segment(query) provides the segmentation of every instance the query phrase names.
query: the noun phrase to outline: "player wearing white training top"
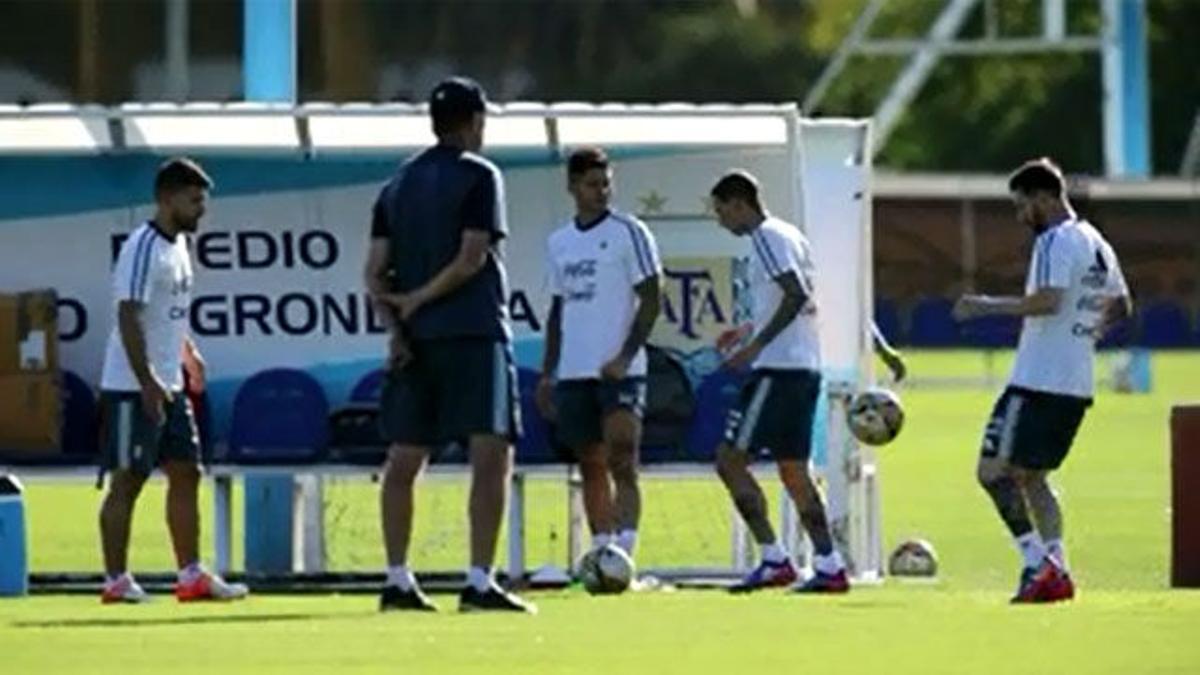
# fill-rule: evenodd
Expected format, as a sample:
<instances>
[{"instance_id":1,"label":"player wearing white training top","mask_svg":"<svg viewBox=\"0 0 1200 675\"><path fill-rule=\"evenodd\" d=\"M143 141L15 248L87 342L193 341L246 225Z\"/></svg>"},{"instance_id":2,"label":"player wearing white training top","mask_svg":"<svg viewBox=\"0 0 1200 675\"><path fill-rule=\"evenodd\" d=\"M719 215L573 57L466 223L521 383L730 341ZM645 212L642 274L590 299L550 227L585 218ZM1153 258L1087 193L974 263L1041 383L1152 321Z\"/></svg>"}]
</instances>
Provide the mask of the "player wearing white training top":
<instances>
[{"instance_id":1,"label":"player wearing white training top","mask_svg":"<svg viewBox=\"0 0 1200 675\"><path fill-rule=\"evenodd\" d=\"M149 597L126 569L132 509L149 474L159 466L167 476L167 522L179 570L175 593L180 601L242 598L248 593L244 585L229 584L199 564L198 466L199 450L193 412L183 389L183 368L196 388L203 388L204 362L188 334L189 308L193 276L186 236L196 231L213 182L195 162L176 158L160 166L155 181L156 216L135 229L121 247L113 274L115 322L107 343L101 386L101 405L104 412L102 462L111 477L99 514L106 580L102 594L103 603L142 602Z\"/></svg>"},{"instance_id":2,"label":"player wearing white training top","mask_svg":"<svg viewBox=\"0 0 1200 675\"><path fill-rule=\"evenodd\" d=\"M1094 345L1112 323L1131 314L1132 307L1126 283L1113 248L1093 226L1078 217L1066 198L1061 170L1046 158L1026 162L1008 180L1020 222L1034 230L1035 239L1023 297L962 296L954 310L959 321L986 315L1012 315L1024 317L1016 359L1008 386L997 402L984 434L977 476L1012 535L1023 558L1021 581L1013 602L1051 602L1073 598L1074 590L1063 550L1061 511L1046 478L1065 458L1092 398Z\"/></svg>"},{"instance_id":3,"label":"player wearing white training top","mask_svg":"<svg viewBox=\"0 0 1200 675\"><path fill-rule=\"evenodd\" d=\"M742 390L739 402L730 412L725 438L717 450L717 471L762 552L761 564L730 590L744 592L792 583L799 576L788 552L781 547L766 514L766 498L748 466L755 455L769 451L777 463L780 478L795 504L800 518L813 544L815 575L794 588L799 593L840 593L850 590L844 564L833 543L822 500L808 469L813 421L820 389L820 357L813 280L814 271L809 244L796 226L769 215L761 203L757 179L738 169L723 176L711 190L712 201L720 226L736 235L751 238L750 277L753 305L753 338L739 346L743 331L734 328L720 337L716 348L726 355L725 368L738 371L750 366L751 373Z\"/></svg>"},{"instance_id":4,"label":"player wearing white training top","mask_svg":"<svg viewBox=\"0 0 1200 675\"><path fill-rule=\"evenodd\" d=\"M646 398L647 355L644 346L660 310L661 266L655 240L644 223L611 209L612 169L605 153L600 148L583 148L573 153L567 162L568 190L575 202L576 216L549 236L547 247L548 282L552 296L542 373L538 389L538 404L544 416L555 421L556 440L570 448L579 460L583 484L584 504L595 547L614 542L632 556L640 514L640 494L636 475L642 416Z\"/></svg>"}]
</instances>

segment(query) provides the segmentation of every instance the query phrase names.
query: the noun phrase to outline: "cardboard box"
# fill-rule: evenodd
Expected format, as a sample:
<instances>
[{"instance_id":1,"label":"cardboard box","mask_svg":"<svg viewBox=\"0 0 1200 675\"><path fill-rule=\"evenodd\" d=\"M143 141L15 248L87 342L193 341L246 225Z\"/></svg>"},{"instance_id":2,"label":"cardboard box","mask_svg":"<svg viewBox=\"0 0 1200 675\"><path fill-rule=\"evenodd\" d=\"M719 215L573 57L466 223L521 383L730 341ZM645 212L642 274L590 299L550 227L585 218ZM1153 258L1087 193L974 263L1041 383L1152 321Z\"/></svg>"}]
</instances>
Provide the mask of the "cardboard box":
<instances>
[{"instance_id":1,"label":"cardboard box","mask_svg":"<svg viewBox=\"0 0 1200 675\"><path fill-rule=\"evenodd\" d=\"M0 449L6 451L27 451L39 453L55 453L60 451L61 400L57 373L30 373L26 374L0 374Z\"/></svg>"},{"instance_id":2,"label":"cardboard box","mask_svg":"<svg viewBox=\"0 0 1200 675\"><path fill-rule=\"evenodd\" d=\"M58 373L57 295L52 289L12 294L0 294L0 375L37 372L46 373Z\"/></svg>"}]
</instances>

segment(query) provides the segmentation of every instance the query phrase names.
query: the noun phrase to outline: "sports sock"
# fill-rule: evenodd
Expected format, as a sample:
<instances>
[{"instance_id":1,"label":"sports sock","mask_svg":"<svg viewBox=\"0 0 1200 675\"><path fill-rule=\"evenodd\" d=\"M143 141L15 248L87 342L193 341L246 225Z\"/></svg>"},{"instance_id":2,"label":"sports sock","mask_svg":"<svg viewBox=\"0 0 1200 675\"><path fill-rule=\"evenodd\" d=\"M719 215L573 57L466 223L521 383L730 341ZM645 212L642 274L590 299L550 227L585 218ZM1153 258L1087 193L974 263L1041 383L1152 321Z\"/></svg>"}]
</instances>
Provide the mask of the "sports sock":
<instances>
[{"instance_id":1,"label":"sports sock","mask_svg":"<svg viewBox=\"0 0 1200 675\"><path fill-rule=\"evenodd\" d=\"M845 568L844 561L839 551L835 549L828 555L815 555L813 558L813 566L819 572L824 574L833 575Z\"/></svg>"},{"instance_id":2,"label":"sports sock","mask_svg":"<svg viewBox=\"0 0 1200 675\"><path fill-rule=\"evenodd\" d=\"M1064 546L1061 539L1053 539L1045 542L1047 555L1064 570L1068 569Z\"/></svg>"},{"instance_id":3,"label":"sports sock","mask_svg":"<svg viewBox=\"0 0 1200 675\"><path fill-rule=\"evenodd\" d=\"M193 581L202 574L203 570L198 561L194 561L181 568L178 572L178 579L180 582L187 583Z\"/></svg>"},{"instance_id":4,"label":"sports sock","mask_svg":"<svg viewBox=\"0 0 1200 675\"><path fill-rule=\"evenodd\" d=\"M632 557L636 545L637 533L636 529L625 529L620 530L616 538L616 545Z\"/></svg>"},{"instance_id":5,"label":"sports sock","mask_svg":"<svg viewBox=\"0 0 1200 675\"><path fill-rule=\"evenodd\" d=\"M1015 544L1023 558L1025 567L1030 568L1037 568L1046 555L1046 549L1039 536L1034 530L1014 538Z\"/></svg>"},{"instance_id":6,"label":"sports sock","mask_svg":"<svg viewBox=\"0 0 1200 675\"><path fill-rule=\"evenodd\" d=\"M468 583L478 592L486 592L491 588L492 580L490 569L477 566L473 566L468 569L467 578Z\"/></svg>"},{"instance_id":7,"label":"sports sock","mask_svg":"<svg viewBox=\"0 0 1200 675\"><path fill-rule=\"evenodd\" d=\"M132 576L127 572L122 572L115 575L105 575L105 582L106 586L112 586L128 578L132 582Z\"/></svg>"},{"instance_id":8,"label":"sports sock","mask_svg":"<svg viewBox=\"0 0 1200 675\"><path fill-rule=\"evenodd\" d=\"M761 545L761 553L763 561L774 564L783 563L787 558L787 551L777 542L773 542Z\"/></svg>"},{"instance_id":9,"label":"sports sock","mask_svg":"<svg viewBox=\"0 0 1200 675\"><path fill-rule=\"evenodd\" d=\"M592 541L592 549L594 550L602 548L613 542L614 538L612 534L607 532L602 532L593 534Z\"/></svg>"},{"instance_id":10,"label":"sports sock","mask_svg":"<svg viewBox=\"0 0 1200 675\"><path fill-rule=\"evenodd\" d=\"M406 565L388 566L386 573L387 575L385 585L397 586L401 591L411 591L416 585L416 580L410 569Z\"/></svg>"}]
</instances>

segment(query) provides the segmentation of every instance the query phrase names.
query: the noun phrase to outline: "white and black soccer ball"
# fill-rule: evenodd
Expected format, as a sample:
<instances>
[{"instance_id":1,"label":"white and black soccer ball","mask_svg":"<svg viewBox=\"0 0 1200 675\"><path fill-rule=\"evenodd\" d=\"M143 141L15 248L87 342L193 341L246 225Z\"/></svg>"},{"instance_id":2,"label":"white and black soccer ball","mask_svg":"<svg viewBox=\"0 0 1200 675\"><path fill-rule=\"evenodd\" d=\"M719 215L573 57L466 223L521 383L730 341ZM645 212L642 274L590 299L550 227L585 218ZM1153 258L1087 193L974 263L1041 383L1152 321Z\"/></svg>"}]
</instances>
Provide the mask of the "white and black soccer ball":
<instances>
[{"instance_id":1,"label":"white and black soccer ball","mask_svg":"<svg viewBox=\"0 0 1200 675\"><path fill-rule=\"evenodd\" d=\"M914 577L931 577L936 576L938 569L938 561L936 553L931 543L923 539L909 539L897 546L888 558L888 573L893 576Z\"/></svg>"},{"instance_id":2,"label":"white and black soccer ball","mask_svg":"<svg viewBox=\"0 0 1200 675\"><path fill-rule=\"evenodd\" d=\"M904 412L900 401L894 392L883 388L871 388L854 395L847 409L847 423L852 433L859 441L868 445L883 445L889 443L899 434L904 422Z\"/></svg>"},{"instance_id":3,"label":"white and black soccer ball","mask_svg":"<svg viewBox=\"0 0 1200 675\"><path fill-rule=\"evenodd\" d=\"M635 565L630 556L623 550L615 545L610 544L587 552L580 560L578 568L580 580L587 591L592 594L615 594L623 592L629 588L635 575Z\"/></svg>"}]
</instances>

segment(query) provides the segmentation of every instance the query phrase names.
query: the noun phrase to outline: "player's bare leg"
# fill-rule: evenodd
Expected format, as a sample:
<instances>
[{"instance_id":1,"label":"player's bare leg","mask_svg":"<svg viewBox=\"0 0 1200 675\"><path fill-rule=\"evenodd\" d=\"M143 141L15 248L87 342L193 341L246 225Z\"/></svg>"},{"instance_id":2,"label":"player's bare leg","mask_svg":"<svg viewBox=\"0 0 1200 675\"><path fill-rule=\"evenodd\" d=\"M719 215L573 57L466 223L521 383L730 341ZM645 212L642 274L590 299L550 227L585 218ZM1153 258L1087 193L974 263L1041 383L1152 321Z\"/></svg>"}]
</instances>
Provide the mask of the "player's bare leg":
<instances>
[{"instance_id":1,"label":"player's bare leg","mask_svg":"<svg viewBox=\"0 0 1200 675\"><path fill-rule=\"evenodd\" d=\"M608 468L611 473L614 486L615 529L617 536L617 545L632 556L634 551L641 509L641 496L638 478L638 458L641 435L641 421L636 414L624 408L618 408L605 417L603 433L608 452Z\"/></svg>"},{"instance_id":2,"label":"player's bare leg","mask_svg":"<svg viewBox=\"0 0 1200 675\"><path fill-rule=\"evenodd\" d=\"M147 600L148 596L127 572L128 550L133 509L147 477L128 469L116 469L110 475L108 489L101 504L99 522L106 580L102 601L106 603L125 602L141 602Z\"/></svg>"},{"instance_id":3,"label":"player's bare leg","mask_svg":"<svg viewBox=\"0 0 1200 675\"><path fill-rule=\"evenodd\" d=\"M585 515L595 543L601 545L609 543L615 532L615 525L613 488L607 461L607 449L603 443L593 443L578 453Z\"/></svg>"},{"instance_id":4,"label":"player's bare leg","mask_svg":"<svg viewBox=\"0 0 1200 675\"><path fill-rule=\"evenodd\" d=\"M1066 555L1062 540L1062 518L1061 509L1056 495L1049 484L1047 472L1017 468L1013 473L1023 491L1037 531L1046 549L1046 555L1057 569L1046 569L1045 573L1054 578L1046 583L1046 588L1042 599L1049 601L1071 599L1075 593L1074 585L1067 570Z\"/></svg>"},{"instance_id":5,"label":"player's bare leg","mask_svg":"<svg viewBox=\"0 0 1200 675\"><path fill-rule=\"evenodd\" d=\"M492 567L499 530L504 511L512 464L512 447L507 438L493 435L481 434L470 437L469 448L472 476L469 499L470 546L471 560L466 587L460 597L460 611L503 611L536 612L536 608L500 588L494 579Z\"/></svg>"},{"instance_id":6,"label":"player's bare leg","mask_svg":"<svg viewBox=\"0 0 1200 675\"><path fill-rule=\"evenodd\" d=\"M1013 598L1013 602L1030 602L1035 600L1037 587L1033 582L1045 556L1045 549L1041 539L1033 527L1024 493L1014 474L1014 469L1007 461L994 457L980 457L977 467L977 480L992 500L1001 519L1008 529L1023 559L1023 568L1017 593Z\"/></svg>"},{"instance_id":7,"label":"player's bare leg","mask_svg":"<svg viewBox=\"0 0 1200 675\"><path fill-rule=\"evenodd\" d=\"M800 520L813 544L815 554L814 559L815 576L796 588L799 592L846 592L849 588L844 562L834 547L826 512L820 493L808 469L808 461L787 459L778 461L778 470L780 478L796 507Z\"/></svg>"},{"instance_id":8,"label":"player's bare leg","mask_svg":"<svg viewBox=\"0 0 1200 675\"><path fill-rule=\"evenodd\" d=\"M197 562L199 557L200 518L198 506L198 492L200 471L193 461L168 460L161 466L167 478L166 509L166 519L178 568L182 569Z\"/></svg>"},{"instance_id":9,"label":"player's bare leg","mask_svg":"<svg viewBox=\"0 0 1200 675\"><path fill-rule=\"evenodd\" d=\"M406 563L411 537L414 503L415 484L426 463L429 451L423 446L392 444L383 471L380 496L381 521L388 568L386 581L380 601L380 610L405 610L431 611L437 609L421 591L411 570Z\"/></svg>"},{"instance_id":10,"label":"player's bare leg","mask_svg":"<svg viewBox=\"0 0 1200 675\"><path fill-rule=\"evenodd\" d=\"M762 559L759 565L740 582L729 589L734 592L746 592L773 586L786 586L797 579L796 569L787 553L779 544L767 514L767 500L761 488L749 469L749 455L723 442L717 449L717 472L745 523L762 550Z\"/></svg>"},{"instance_id":11,"label":"player's bare leg","mask_svg":"<svg viewBox=\"0 0 1200 675\"><path fill-rule=\"evenodd\" d=\"M175 591L176 598L183 602L206 600L236 600L248 596L248 588L242 584L232 584L201 566L199 556L200 520L198 502L198 491L200 479L200 469L193 460L172 460L164 461L162 469L167 478L166 519L179 571Z\"/></svg>"}]
</instances>

